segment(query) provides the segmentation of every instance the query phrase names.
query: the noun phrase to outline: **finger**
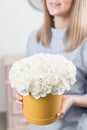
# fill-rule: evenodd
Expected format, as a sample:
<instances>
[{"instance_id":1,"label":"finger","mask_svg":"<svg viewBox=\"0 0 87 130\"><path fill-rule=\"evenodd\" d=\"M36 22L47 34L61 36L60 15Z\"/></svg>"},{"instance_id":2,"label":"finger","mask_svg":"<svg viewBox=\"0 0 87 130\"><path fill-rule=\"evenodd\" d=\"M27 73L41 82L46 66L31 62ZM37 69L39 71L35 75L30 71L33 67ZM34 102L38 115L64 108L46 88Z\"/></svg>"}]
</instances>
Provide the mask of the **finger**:
<instances>
[{"instance_id":1,"label":"finger","mask_svg":"<svg viewBox=\"0 0 87 130\"><path fill-rule=\"evenodd\" d=\"M64 114L62 113L58 113L57 115L59 119L59 120L63 118L64 116Z\"/></svg>"},{"instance_id":2,"label":"finger","mask_svg":"<svg viewBox=\"0 0 87 130\"><path fill-rule=\"evenodd\" d=\"M21 95L17 94L16 93L16 98L21 101L23 100L23 97Z\"/></svg>"},{"instance_id":3,"label":"finger","mask_svg":"<svg viewBox=\"0 0 87 130\"><path fill-rule=\"evenodd\" d=\"M65 116L63 115L59 117L59 120L63 118Z\"/></svg>"},{"instance_id":4,"label":"finger","mask_svg":"<svg viewBox=\"0 0 87 130\"><path fill-rule=\"evenodd\" d=\"M61 110L61 111L57 113L58 118L59 117L63 117L65 115L65 111L63 110Z\"/></svg>"},{"instance_id":5,"label":"finger","mask_svg":"<svg viewBox=\"0 0 87 130\"><path fill-rule=\"evenodd\" d=\"M21 107L23 107L23 103L18 100L16 100L16 103Z\"/></svg>"}]
</instances>

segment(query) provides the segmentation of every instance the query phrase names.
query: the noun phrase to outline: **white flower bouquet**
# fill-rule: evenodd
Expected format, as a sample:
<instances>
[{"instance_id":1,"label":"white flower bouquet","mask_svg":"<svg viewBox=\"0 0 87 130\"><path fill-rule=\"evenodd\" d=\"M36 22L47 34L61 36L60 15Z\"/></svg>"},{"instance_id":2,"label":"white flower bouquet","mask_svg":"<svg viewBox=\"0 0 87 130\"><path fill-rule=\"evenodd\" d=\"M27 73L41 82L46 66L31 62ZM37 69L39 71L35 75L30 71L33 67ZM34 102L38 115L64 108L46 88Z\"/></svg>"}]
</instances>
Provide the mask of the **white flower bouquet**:
<instances>
[{"instance_id":1,"label":"white flower bouquet","mask_svg":"<svg viewBox=\"0 0 87 130\"><path fill-rule=\"evenodd\" d=\"M73 85L75 83L76 79L76 69L73 63L65 58L64 56L53 54L46 54L40 53L26 58L25 58L14 63L9 73L9 79L12 87L17 89L16 90L22 95L23 95L23 112L26 119L33 124L40 125L46 125L52 123L57 120L60 118L56 116L57 112L60 111L62 103L62 95L65 91L66 90L70 90L72 84Z\"/></svg>"},{"instance_id":2,"label":"white flower bouquet","mask_svg":"<svg viewBox=\"0 0 87 130\"><path fill-rule=\"evenodd\" d=\"M66 57L56 54L46 54L40 53L23 59L18 61L13 64L9 74L9 79L12 87L16 89L21 95L26 96L30 94L36 99L41 98L39 97L44 97L48 94L50 93L54 95L62 95L65 91L66 90L70 90L72 84L73 85L75 83L76 79L76 69L73 63L65 58Z\"/></svg>"}]
</instances>

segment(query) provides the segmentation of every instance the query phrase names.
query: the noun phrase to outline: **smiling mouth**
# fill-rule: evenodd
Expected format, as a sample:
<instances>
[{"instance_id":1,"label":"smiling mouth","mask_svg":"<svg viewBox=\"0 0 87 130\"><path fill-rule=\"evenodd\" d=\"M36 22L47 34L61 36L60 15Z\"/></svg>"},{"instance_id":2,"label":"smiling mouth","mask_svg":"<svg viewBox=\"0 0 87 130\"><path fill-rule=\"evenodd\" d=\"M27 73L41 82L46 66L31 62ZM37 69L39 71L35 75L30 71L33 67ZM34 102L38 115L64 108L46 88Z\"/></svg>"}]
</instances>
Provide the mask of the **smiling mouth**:
<instances>
[{"instance_id":1,"label":"smiling mouth","mask_svg":"<svg viewBox=\"0 0 87 130\"><path fill-rule=\"evenodd\" d=\"M60 6L62 4L60 3L50 3L50 6L54 8Z\"/></svg>"}]
</instances>

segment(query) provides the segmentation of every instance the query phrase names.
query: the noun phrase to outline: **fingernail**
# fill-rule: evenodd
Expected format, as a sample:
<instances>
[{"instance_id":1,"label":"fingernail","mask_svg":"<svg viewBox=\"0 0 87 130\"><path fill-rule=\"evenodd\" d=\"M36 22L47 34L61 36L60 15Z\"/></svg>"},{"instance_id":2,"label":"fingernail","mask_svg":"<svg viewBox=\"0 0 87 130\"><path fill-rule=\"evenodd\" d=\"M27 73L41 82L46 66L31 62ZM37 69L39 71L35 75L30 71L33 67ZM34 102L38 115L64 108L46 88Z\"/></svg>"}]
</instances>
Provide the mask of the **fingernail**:
<instances>
[{"instance_id":1,"label":"fingernail","mask_svg":"<svg viewBox=\"0 0 87 130\"><path fill-rule=\"evenodd\" d=\"M58 113L57 116L61 116L61 113Z\"/></svg>"}]
</instances>

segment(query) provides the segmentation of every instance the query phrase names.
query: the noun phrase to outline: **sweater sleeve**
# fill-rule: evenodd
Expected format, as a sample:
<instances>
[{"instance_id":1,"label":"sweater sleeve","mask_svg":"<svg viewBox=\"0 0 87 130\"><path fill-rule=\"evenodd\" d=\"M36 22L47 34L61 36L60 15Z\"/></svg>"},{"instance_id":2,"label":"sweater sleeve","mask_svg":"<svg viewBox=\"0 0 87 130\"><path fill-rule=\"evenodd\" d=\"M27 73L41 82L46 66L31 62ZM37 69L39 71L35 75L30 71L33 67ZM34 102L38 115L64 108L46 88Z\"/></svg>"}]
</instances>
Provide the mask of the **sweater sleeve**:
<instances>
[{"instance_id":1,"label":"sweater sleeve","mask_svg":"<svg viewBox=\"0 0 87 130\"><path fill-rule=\"evenodd\" d=\"M87 74L87 39L86 37L83 44L85 44L83 46L82 55L84 68Z\"/></svg>"},{"instance_id":2,"label":"sweater sleeve","mask_svg":"<svg viewBox=\"0 0 87 130\"><path fill-rule=\"evenodd\" d=\"M84 69L86 82L85 83L85 93L87 96L87 39L86 37L83 44L82 53L83 65Z\"/></svg>"}]
</instances>

